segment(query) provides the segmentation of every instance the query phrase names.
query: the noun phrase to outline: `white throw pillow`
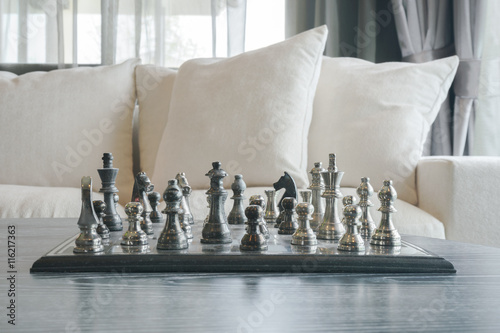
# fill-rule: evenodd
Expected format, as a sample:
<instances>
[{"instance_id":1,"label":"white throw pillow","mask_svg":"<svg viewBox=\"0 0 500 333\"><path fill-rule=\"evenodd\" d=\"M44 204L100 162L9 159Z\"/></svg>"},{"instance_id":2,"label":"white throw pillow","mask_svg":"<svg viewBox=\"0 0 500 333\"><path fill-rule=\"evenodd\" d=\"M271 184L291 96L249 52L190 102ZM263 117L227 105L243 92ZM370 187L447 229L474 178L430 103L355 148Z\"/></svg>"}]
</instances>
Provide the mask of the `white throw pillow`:
<instances>
[{"instance_id":1,"label":"white throw pillow","mask_svg":"<svg viewBox=\"0 0 500 333\"><path fill-rule=\"evenodd\" d=\"M133 59L118 65L89 68L79 68L46 72L35 72L11 78L0 76L0 137L2 144L0 162L0 184L63 187L79 187L82 176L92 176L93 180L94 190L99 190L101 183L96 170L102 167L102 153L111 152L114 157L114 166L120 169L117 180L121 202L128 202L131 195L133 182L132 161L132 115L136 97L135 88L135 67L140 60Z\"/></svg>"},{"instance_id":2,"label":"white throw pillow","mask_svg":"<svg viewBox=\"0 0 500 333\"><path fill-rule=\"evenodd\" d=\"M422 157L423 145L429 130L447 94L455 75L459 60L455 56L443 59L420 64L400 63L389 63L375 64L355 58L334 58L324 57L321 74L314 103L314 116L310 127L309 146L309 166L318 161L328 162L328 153L336 153L338 166L340 170L345 172L342 182L342 186L354 187L359 186L361 177L370 177L372 186L378 191L381 187L384 179L392 179L399 198L413 204L417 204L415 171L418 160Z\"/></svg>"},{"instance_id":3,"label":"white throw pillow","mask_svg":"<svg viewBox=\"0 0 500 333\"><path fill-rule=\"evenodd\" d=\"M180 68L175 79L167 125L160 144L152 181L161 189L166 187L168 179L174 178L178 172L185 172L192 188L203 189L209 187L209 179L205 176L213 161L220 161L224 169L231 175L242 173L248 186L269 186L280 178L284 171L289 172L301 188L307 186L307 139L311 118L313 101L321 66L322 56L328 29L323 26L295 36L281 43L226 59L200 59L187 61Z\"/></svg>"}]
</instances>

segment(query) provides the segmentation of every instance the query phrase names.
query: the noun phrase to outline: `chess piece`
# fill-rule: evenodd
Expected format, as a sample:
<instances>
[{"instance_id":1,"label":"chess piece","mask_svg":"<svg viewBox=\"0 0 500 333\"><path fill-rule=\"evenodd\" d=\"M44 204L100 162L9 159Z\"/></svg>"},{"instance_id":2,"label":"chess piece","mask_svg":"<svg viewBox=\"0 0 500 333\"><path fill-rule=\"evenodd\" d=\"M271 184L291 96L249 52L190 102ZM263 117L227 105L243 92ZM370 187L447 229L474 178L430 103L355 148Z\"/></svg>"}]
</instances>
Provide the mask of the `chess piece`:
<instances>
[{"instance_id":1,"label":"chess piece","mask_svg":"<svg viewBox=\"0 0 500 333\"><path fill-rule=\"evenodd\" d=\"M311 202L314 208L314 211L312 215L312 219L310 223L312 229L316 230L322 222L324 217L325 211L325 199L321 197L325 189L325 185L321 173L327 171L322 166L322 162L316 162L310 172L312 179L309 188L311 190L312 194Z\"/></svg>"},{"instance_id":2,"label":"chess piece","mask_svg":"<svg viewBox=\"0 0 500 333\"><path fill-rule=\"evenodd\" d=\"M80 217L77 223L80 230L80 234L75 241L75 246L73 250L74 253L95 253L102 252L104 249L101 238L98 234L96 230L98 224L98 220L93 207L92 198L92 177L84 176L81 181L82 205Z\"/></svg>"},{"instance_id":3,"label":"chess piece","mask_svg":"<svg viewBox=\"0 0 500 333\"><path fill-rule=\"evenodd\" d=\"M348 205L352 205L355 204L356 200L356 198L352 196L345 196L342 200L343 208L342 212ZM346 222L345 215L340 222L346 227Z\"/></svg>"},{"instance_id":4,"label":"chess piece","mask_svg":"<svg viewBox=\"0 0 500 333\"><path fill-rule=\"evenodd\" d=\"M150 216L152 209L148 197L148 193L154 190L154 186L148 177L145 172L140 172L136 175L133 188L131 200L133 202L139 202L143 207L141 227L148 235L154 234L154 230Z\"/></svg>"},{"instance_id":5,"label":"chess piece","mask_svg":"<svg viewBox=\"0 0 500 333\"><path fill-rule=\"evenodd\" d=\"M125 205L125 213L127 214L129 226L128 230L124 234L120 244L124 246L135 246L139 247L148 245L148 241L147 234L142 230L141 225L143 210L143 206L138 202L131 202Z\"/></svg>"},{"instance_id":6,"label":"chess piece","mask_svg":"<svg viewBox=\"0 0 500 333\"><path fill-rule=\"evenodd\" d=\"M188 248L188 239L180 224L179 217L180 205L183 195L179 187L176 179L168 180L168 185L163 194L163 198L166 204L166 208L162 211L166 216L165 226L158 239L157 249L162 250L180 250Z\"/></svg>"},{"instance_id":7,"label":"chess piece","mask_svg":"<svg viewBox=\"0 0 500 333\"><path fill-rule=\"evenodd\" d=\"M358 231L358 219L361 214L361 210L358 206L353 204L353 196L346 196L343 200L346 204L343 211L344 217L345 222L347 230L342 237L339 242L337 249L341 251L357 252L361 252L365 251L364 241Z\"/></svg>"},{"instance_id":8,"label":"chess piece","mask_svg":"<svg viewBox=\"0 0 500 333\"><path fill-rule=\"evenodd\" d=\"M261 207L264 212L266 209L266 203L264 198L260 195L254 195L250 197L249 201L249 205L256 205ZM259 227L261 234L267 239L271 238L270 237L270 233L267 227L266 221L263 217L259 217Z\"/></svg>"},{"instance_id":9,"label":"chess piece","mask_svg":"<svg viewBox=\"0 0 500 333\"><path fill-rule=\"evenodd\" d=\"M394 226L391 215L397 211L393 205L394 202L397 198L397 194L395 189L392 185L392 180L385 180L381 189L378 194L378 197L381 203L381 207L378 209L382 214L380 223L378 228L377 228L372 236L370 243L371 245L392 246L401 246L401 236Z\"/></svg>"},{"instance_id":10,"label":"chess piece","mask_svg":"<svg viewBox=\"0 0 500 333\"><path fill-rule=\"evenodd\" d=\"M267 224L275 223L278 216L278 208L276 202L277 192L274 190L265 190L265 193L267 197L267 201L264 218Z\"/></svg>"},{"instance_id":11,"label":"chess piece","mask_svg":"<svg viewBox=\"0 0 500 333\"><path fill-rule=\"evenodd\" d=\"M234 200L234 204L232 209L228 216L228 224L243 224L247 222L247 219L245 215L243 205L243 201L245 198L243 194L246 188L246 185L241 174L237 174L233 183L231 187L233 192L232 200Z\"/></svg>"},{"instance_id":12,"label":"chess piece","mask_svg":"<svg viewBox=\"0 0 500 333\"><path fill-rule=\"evenodd\" d=\"M360 186L357 189L357 193L360 199L359 204L362 213L360 219L359 217L359 222L361 222L360 235L365 239L370 239L373 233L376 228L376 226L371 216L370 212L370 208L374 204L368 199L373 195L374 191L373 188L369 182L371 180L367 177L362 177Z\"/></svg>"},{"instance_id":13,"label":"chess piece","mask_svg":"<svg viewBox=\"0 0 500 333\"><path fill-rule=\"evenodd\" d=\"M242 251L266 251L268 248L267 242L265 237L260 231L259 225L261 220L263 220L263 210L260 206L256 205L249 205L245 210L245 214L248 220L247 225L248 225L246 233L241 240L240 249Z\"/></svg>"},{"instance_id":14,"label":"chess piece","mask_svg":"<svg viewBox=\"0 0 500 333\"><path fill-rule=\"evenodd\" d=\"M335 154L329 154L329 165L328 170L321 173L322 176L325 183L325 190L321 196L326 199L326 205L324 219L317 231L317 239L334 240L339 240L346 231L339 218L337 202L342 197L342 193L340 191L340 183L344 173L338 170L336 164L336 159Z\"/></svg>"},{"instance_id":15,"label":"chess piece","mask_svg":"<svg viewBox=\"0 0 500 333\"><path fill-rule=\"evenodd\" d=\"M311 215L314 210L314 206L307 202L299 203L296 208L296 211L298 215L298 222L299 226L292 236L291 245L309 246L313 246L317 245L317 241L316 236L313 230L310 226Z\"/></svg>"},{"instance_id":16,"label":"chess piece","mask_svg":"<svg viewBox=\"0 0 500 333\"><path fill-rule=\"evenodd\" d=\"M183 222L186 220L188 221L186 222L192 225L194 224L194 218L191 211L190 207L189 198L192 192L192 188L189 185L186 177L184 172L176 174L176 178L178 182L178 186L181 188L183 195L183 199L182 197L180 208L184 211L179 217L180 221Z\"/></svg>"},{"instance_id":17,"label":"chess piece","mask_svg":"<svg viewBox=\"0 0 500 333\"><path fill-rule=\"evenodd\" d=\"M152 209L151 213L150 214L150 218L152 223L162 223L165 221L161 212L158 208L161 197L160 193L153 191L148 194L148 199L151 205Z\"/></svg>"},{"instance_id":18,"label":"chess piece","mask_svg":"<svg viewBox=\"0 0 500 333\"><path fill-rule=\"evenodd\" d=\"M104 194L104 201L106 205L105 216L104 214L103 220L104 224L108 227L110 231L119 231L123 230L122 218L117 214L116 208L117 204L114 199L114 195L119 191L115 185L116 178L119 170L118 168L113 168L113 158L112 153L104 153L102 158L103 162L103 168L97 170L102 182L102 188L98 191Z\"/></svg>"},{"instance_id":19,"label":"chess piece","mask_svg":"<svg viewBox=\"0 0 500 333\"><path fill-rule=\"evenodd\" d=\"M280 213L276 220L275 228L279 228L279 226L282 222L283 218L282 214L284 209L283 208L282 203L285 198L290 197L294 198L294 199L298 200L297 193L297 188L295 182L291 176L286 172L284 172L284 176L280 177L278 181L273 184L274 189L277 191L284 188L285 192L279 202L278 206Z\"/></svg>"},{"instance_id":20,"label":"chess piece","mask_svg":"<svg viewBox=\"0 0 500 333\"><path fill-rule=\"evenodd\" d=\"M106 205L103 201L99 200L94 200L93 203L94 210L98 219L98 225L96 229L96 231L102 239L102 240L109 239L110 237L110 232L108 228L103 222L103 218L105 214Z\"/></svg>"},{"instance_id":21,"label":"chess piece","mask_svg":"<svg viewBox=\"0 0 500 333\"><path fill-rule=\"evenodd\" d=\"M294 234L298 227L297 216L295 211L295 207L297 204L297 200L294 198L284 198L282 202L283 209L282 216L283 214L283 219L278 230L278 234L283 234L290 235Z\"/></svg>"},{"instance_id":22,"label":"chess piece","mask_svg":"<svg viewBox=\"0 0 500 333\"><path fill-rule=\"evenodd\" d=\"M311 203L311 199L312 193L310 190L302 190L301 189L300 194L302 198L302 202Z\"/></svg>"},{"instance_id":23,"label":"chess piece","mask_svg":"<svg viewBox=\"0 0 500 333\"><path fill-rule=\"evenodd\" d=\"M202 231L202 236L201 243L215 243L219 244L230 243L232 242L231 233L227 221L224 208L224 204L227 198L227 192L223 186L223 178L227 176L227 174L221 167L221 162L212 162L213 169L206 174L210 179L210 189L205 193L210 196L210 207L208 220L204 225Z\"/></svg>"}]
</instances>

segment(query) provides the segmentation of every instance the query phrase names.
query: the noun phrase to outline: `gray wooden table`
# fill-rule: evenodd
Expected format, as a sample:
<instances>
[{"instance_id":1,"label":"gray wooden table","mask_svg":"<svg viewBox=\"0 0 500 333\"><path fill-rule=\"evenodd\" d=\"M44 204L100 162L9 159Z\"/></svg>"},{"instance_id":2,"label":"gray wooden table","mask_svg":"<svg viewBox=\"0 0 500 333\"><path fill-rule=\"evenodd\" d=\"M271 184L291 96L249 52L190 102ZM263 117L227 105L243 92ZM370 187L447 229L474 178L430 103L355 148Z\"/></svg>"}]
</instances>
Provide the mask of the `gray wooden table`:
<instances>
[{"instance_id":1,"label":"gray wooden table","mask_svg":"<svg viewBox=\"0 0 500 333\"><path fill-rule=\"evenodd\" d=\"M456 275L423 275L315 274L122 274L114 273L56 274L30 274L29 270L34 261L67 238L76 233L76 220L14 219L0 219L1 264L0 295L1 320L0 332L182 332L323 332L340 331L361 332L394 331L459 332L500 331L500 249L420 237L409 237L408 240L451 261L457 270ZM9 281L8 252L8 232L11 225L15 226L16 271L14 285ZM8 324L9 305L12 298L15 302L15 326ZM9 290L15 288L15 297L8 297Z\"/></svg>"}]
</instances>

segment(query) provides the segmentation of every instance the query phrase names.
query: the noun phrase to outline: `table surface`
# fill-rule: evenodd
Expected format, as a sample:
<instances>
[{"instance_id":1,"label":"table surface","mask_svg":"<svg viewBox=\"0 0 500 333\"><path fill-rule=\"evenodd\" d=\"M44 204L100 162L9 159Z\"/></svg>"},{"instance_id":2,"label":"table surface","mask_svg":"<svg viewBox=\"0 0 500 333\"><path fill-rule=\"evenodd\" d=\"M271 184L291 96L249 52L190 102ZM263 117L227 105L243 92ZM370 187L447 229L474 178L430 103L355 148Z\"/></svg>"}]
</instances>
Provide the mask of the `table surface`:
<instances>
[{"instance_id":1,"label":"table surface","mask_svg":"<svg viewBox=\"0 0 500 333\"><path fill-rule=\"evenodd\" d=\"M456 332L500 331L500 249L408 235L407 240L439 255L452 262L458 274L443 275L403 274L313 274L309 273L251 274L174 274L170 273L124 274L119 273L29 274L29 268L38 258L78 231L75 219L0 219L1 268L2 272L0 283L1 332L163 332L168 331L215 332L330 332L334 330L352 332L403 331ZM9 276L7 240L9 226L15 226L15 280L13 285L7 280ZM9 301L15 299L15 326L8 324ZM7 296L13 286L15 290L15 298Z\"/></svg>"}]
</instances>

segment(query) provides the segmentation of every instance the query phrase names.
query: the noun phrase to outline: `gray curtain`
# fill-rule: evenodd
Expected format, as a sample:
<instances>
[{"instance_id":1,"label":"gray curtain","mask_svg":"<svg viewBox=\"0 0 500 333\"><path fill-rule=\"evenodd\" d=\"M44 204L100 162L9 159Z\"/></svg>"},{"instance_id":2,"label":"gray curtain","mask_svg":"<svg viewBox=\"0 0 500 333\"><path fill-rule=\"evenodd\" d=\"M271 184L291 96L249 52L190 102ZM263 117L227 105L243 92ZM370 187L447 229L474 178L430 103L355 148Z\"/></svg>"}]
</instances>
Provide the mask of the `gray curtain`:
<instances>
[{"instance_id":1,"label":"gray curtain","mask_svg":"<svg viewBox=\"0 0 500 333\"><path fill-rule=\"evenodd\" d=\"M285 36L289 37L301 32L324 24L328 25L329 33L325 53L329 56L356 57L374 62L401 61L401 53L397 41L397 36L392 13L392 6L389 0L286 0L286 15Z\"/></svg>"}]
</instances>

